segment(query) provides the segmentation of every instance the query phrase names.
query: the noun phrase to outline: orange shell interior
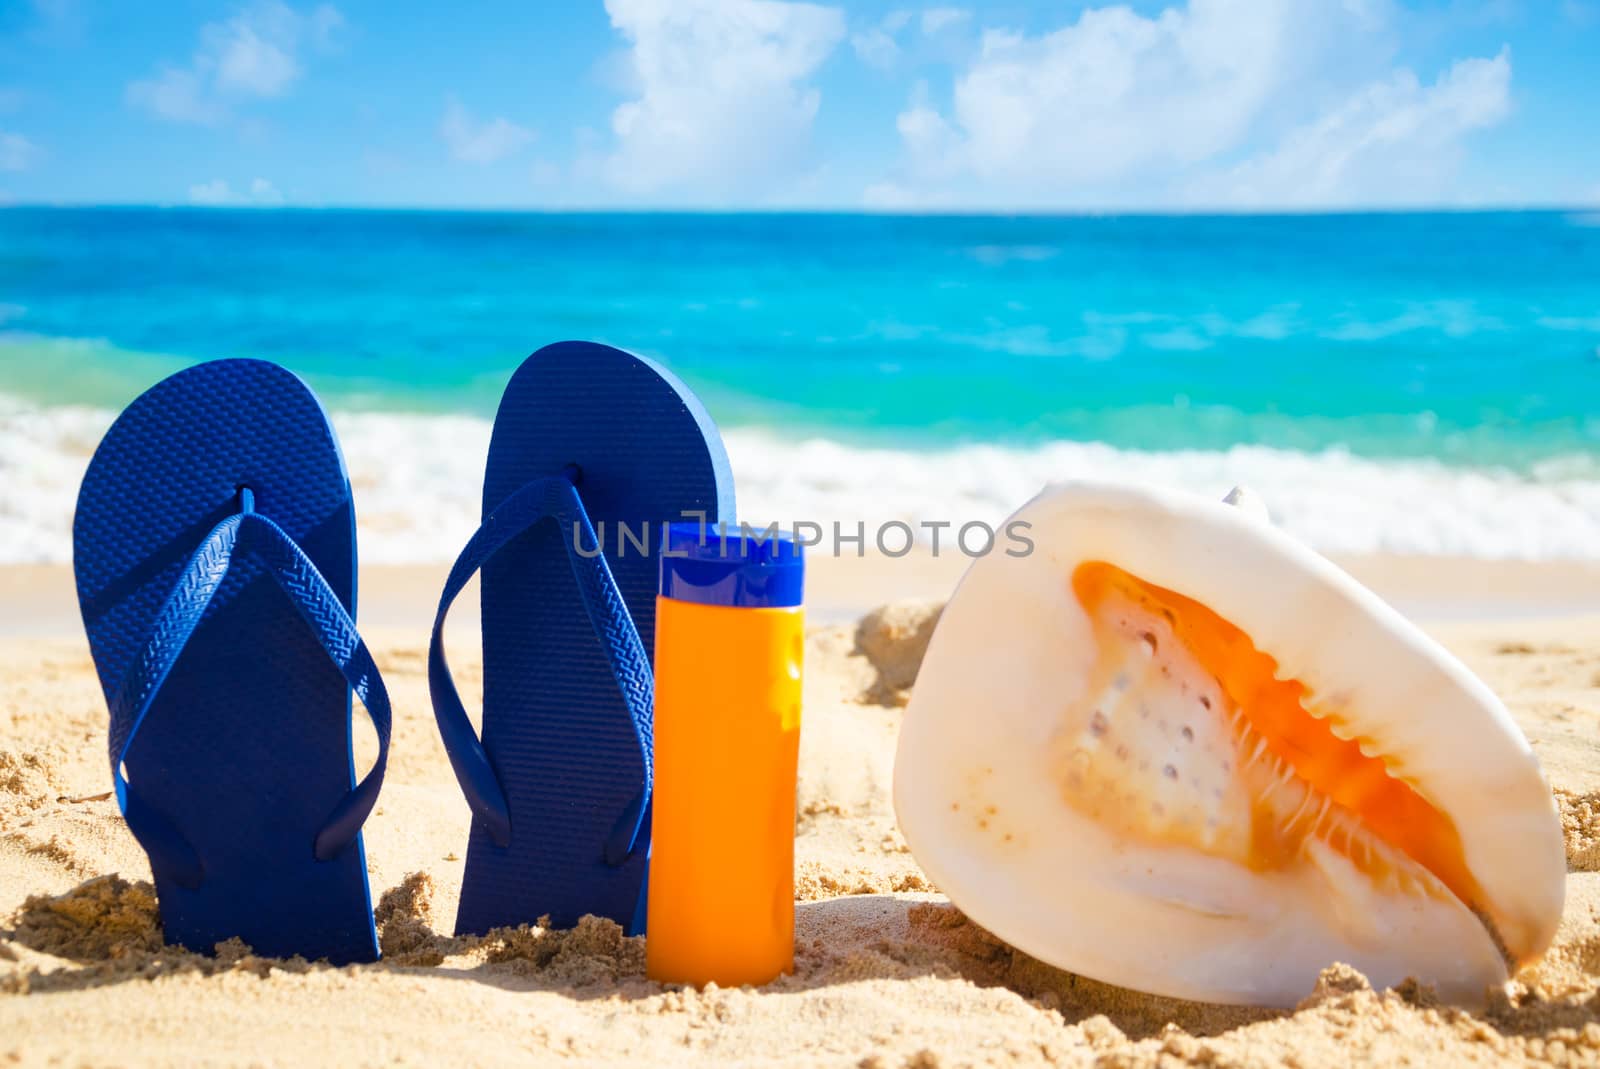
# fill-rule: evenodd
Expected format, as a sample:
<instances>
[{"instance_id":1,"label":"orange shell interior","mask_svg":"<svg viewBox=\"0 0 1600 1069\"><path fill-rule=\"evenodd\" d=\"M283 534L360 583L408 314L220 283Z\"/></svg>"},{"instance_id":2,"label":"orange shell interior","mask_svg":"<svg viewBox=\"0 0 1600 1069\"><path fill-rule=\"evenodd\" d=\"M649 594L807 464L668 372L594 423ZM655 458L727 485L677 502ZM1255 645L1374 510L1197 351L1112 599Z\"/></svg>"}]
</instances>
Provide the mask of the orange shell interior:
<instances>
[{"instance_id":1,"label":"orange shell interior","mask_svg":"<svg viewBox=\"0 0 1600 1069\"><path fill-rule=\"evenodd\" d=\"M1450 817L1429 802L1383 758L1365 755L1357 741L1336 737L1329 725L1338 709L1309 710L1309 690L1299 679L1279 679L1277 661L1257 646L1250 635L1198 601L1143 580L1105 561L1090 561L1078 566L1071 577L1072 590L1093 620L1104 620L1117 605L1131 604L1165 620L1188 653L1217 682L1228 701L1243 714L1255 734L1313 790L1356 817L1367 831L1425 868L1465 905L1474 909L1483 897L1464 860L1460 836ZM1258 805L1252 809L1248 863L1258 870L1277 868L1292 862L1310 828L1286 827L1270 808ZM1390 874L1376 870L1386 864L1380 852L1355 850L1347 834L1323 839L1375 880Z\"/></svg>"}]
</instances>

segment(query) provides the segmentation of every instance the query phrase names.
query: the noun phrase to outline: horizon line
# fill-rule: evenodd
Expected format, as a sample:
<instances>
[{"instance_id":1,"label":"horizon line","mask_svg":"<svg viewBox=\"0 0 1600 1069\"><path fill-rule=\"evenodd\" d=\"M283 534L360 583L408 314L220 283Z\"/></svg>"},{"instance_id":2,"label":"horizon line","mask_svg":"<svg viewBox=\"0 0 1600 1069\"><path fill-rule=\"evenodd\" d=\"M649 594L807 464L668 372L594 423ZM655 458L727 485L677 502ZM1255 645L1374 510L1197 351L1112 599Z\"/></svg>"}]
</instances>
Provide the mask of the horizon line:
<instances>
[{"instance_id":1,"label":"horizon line","mask_svg":"<svg viewBox=\"0 0 1600 1069\"><path fill-rule=\"evenodd\" d=\"M869 206L646 206L460 205L332 203L316 204L200 204L176 202L94 201L81 202L0 200L0 210L97 211L125 211L134 210L250 214L339 212L532 215L699 216L822 216L941 218L1085 218L1128 217L1175 218L1276 217L1324 217L1372 215L1600 214L1600 202L1451 205L1272 206L1250 207L1213 206L1197 207L1154 206L1142 207L955 207L901 208Z\"/></svg>"}]
</instances>

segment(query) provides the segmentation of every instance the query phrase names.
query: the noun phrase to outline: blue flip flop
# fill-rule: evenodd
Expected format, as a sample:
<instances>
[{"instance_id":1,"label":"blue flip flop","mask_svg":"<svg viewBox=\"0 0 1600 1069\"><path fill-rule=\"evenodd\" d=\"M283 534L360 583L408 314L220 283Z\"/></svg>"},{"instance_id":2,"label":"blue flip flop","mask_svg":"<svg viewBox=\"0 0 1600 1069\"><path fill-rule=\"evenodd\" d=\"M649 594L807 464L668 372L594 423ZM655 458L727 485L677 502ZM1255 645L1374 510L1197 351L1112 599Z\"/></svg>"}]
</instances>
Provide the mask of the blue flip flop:
<instances>
[{"instance_id":1,"label":"blue flip flop","mask_svg":"<svg viewBox=\"0 0 1600 1069\"><path fill-rule=\"evenodd\" d=\"M378 950L360 830L377 797L389 753L390 709L382 680L354 625L355 530L350 488L332 428L315 397L298 378L276 365L256 360L224 360L194 366L167 378L133 402L108 431L84 475L74 526L74 562L81 613L110 711L110 756L116 792L128 825L150 857L166 939L207 954L219 942L238 936L261 955L324 958L336 964L376 960ZM376 765L357 783L351 745L351 692L361 699L376 727L379 747Z\"/></svg>"},{"instance_id":2,"label":"blue flip flop","mask_svg":"<svg viewBox=\"0 0 1600 1069\"><path fill-rule=\"evenodd\" d=\"M661 530L664 522L702 516L710 523L733 516L732 481L720 436L701 404L679 380L652 362L598 343L563 342L538 350L513 374L498 411L487 463L483 524L462 552L445 585L430 646L430 685L440 732L473 816L456 932L472 935L549 916L557 926L571 926L587 913L613 919L633 933L643 929L652 765L652 682L651 667ZM483 733L480 743L451 679L441 640L446 614L463 585L482 569Z\"/></svg>"}]
</instances>

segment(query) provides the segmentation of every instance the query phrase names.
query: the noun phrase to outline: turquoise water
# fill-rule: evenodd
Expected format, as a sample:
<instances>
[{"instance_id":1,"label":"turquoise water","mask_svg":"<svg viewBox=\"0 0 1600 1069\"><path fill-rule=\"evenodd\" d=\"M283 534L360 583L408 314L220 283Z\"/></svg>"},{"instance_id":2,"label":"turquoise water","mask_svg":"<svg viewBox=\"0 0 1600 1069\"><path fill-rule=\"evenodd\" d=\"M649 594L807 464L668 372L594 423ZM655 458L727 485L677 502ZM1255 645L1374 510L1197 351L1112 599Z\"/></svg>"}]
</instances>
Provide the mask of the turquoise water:
<instances>
[{"instance_id":1,"label":"turquoise water","mask_svg":"<svg viewBox=\"0 0 1600 1069\"><path fill-rule=\"evenodd\" d=\"M1049 482L1087 477L1156 484L1219 497L1236 483L1255 488L1284 528L1323 551L1600 560L1600 215L1573 213L1439 214L1272 217L951 218L824 215L566 215L333 211L57 210L0 210L0 560L67 560L74 495L88 456L116 410L149 384L190 361L223 356L269 357L307 376L331 410L358 494L364 560L449 560L476 525L488 423L510 370L537 345L569 337L602 340L660 358L690 382L724 430L743 518L760 521L997 523Z\"/></svg>"},{"instance_id":2,"label":"turquoise water","mask_svg":"<svg viewBox=\"0 0 1600 1069\"><path fill-rule=\"evenodd\" d=\"M540 343L572 337L602 340L663 358L701 392L723 425L803 432L859 445L1097 441L1137 450L1220 450L1241 444L1531 470L1548 461L1587 466L1600 459L1600 217L1563 213L1429 214L1281 217L949 218L823 215L565 215L333 211L67 210L0 210L0 393L32 405L118 406L162 374L190 360L239 354L275 359L308 376L334 409L489 415L512 365Z\"/></svg>"}]
</instances>

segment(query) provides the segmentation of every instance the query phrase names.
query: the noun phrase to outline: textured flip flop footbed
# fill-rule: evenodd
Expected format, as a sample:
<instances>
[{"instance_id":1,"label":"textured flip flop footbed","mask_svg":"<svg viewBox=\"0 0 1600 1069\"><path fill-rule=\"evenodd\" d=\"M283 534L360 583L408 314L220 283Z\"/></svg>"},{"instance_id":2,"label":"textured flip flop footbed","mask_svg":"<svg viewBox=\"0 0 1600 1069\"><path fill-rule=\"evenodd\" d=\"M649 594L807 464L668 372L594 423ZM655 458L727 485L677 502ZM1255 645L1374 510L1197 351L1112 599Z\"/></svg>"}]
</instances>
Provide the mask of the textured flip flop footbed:
<instances>
[{"instance_id":1,"label":"textured flip flop footbed","mask_svg":"<svg viewBox=\"0 0 1600 1069\"><path fill-rule=\"evenodd\" d=\"M336 963L373 960L377 952L361 838L328 862L314 860L311 844L330 813L353 786L350 688L285 594L257 563L244 556L235 562L138 729L123 764L131 787L193 845L205 868L202 885L189 890L156 866L155 879L166 939L203 952L236 935L263 955L325 957ZM80 603L96 667L110 702L150 639L157 613L190 555L216 524L239 510L241 486L253 491L256 511L276 522L305 551L349 613L355 612L355 531L349 483L331 427L314 396L293 374L264 361L230 360L198 365L166 379L131 404L106 435L83 480L74 528L74 563Z\"/></svg>"},{"instance_id":2,"label":"textured flip flop footbed","mask_svg":"<svg viewBox=\"0 0 1600 1069\"><path fill-rule=\"evenodd\" d=\"M585 913L609 917L630 928L638 915L648 851L648 819L629 859L613 868L602 855L608 835L642 790L645 772L638 737L578 592L564 540L573 535L547 520L522 534L483 567L481 602L484 666L483 743L509 806L512 839L507 847L496 847L482 821L474 820L456 929L470 934L550 916L556 925L572 925ZM491 443L484 488L485 514L530 481L576 470L578 494L602 539L608 563L647 653L653 648L660 524L699 511L711 521L732 517L732 478L717 430L689 390L653 363L606 346L569 341L540 349L515 373L502 399ZM646 551L619 536L619 520L638 537L649 531Z\"/></svg>"}]
</instances>

